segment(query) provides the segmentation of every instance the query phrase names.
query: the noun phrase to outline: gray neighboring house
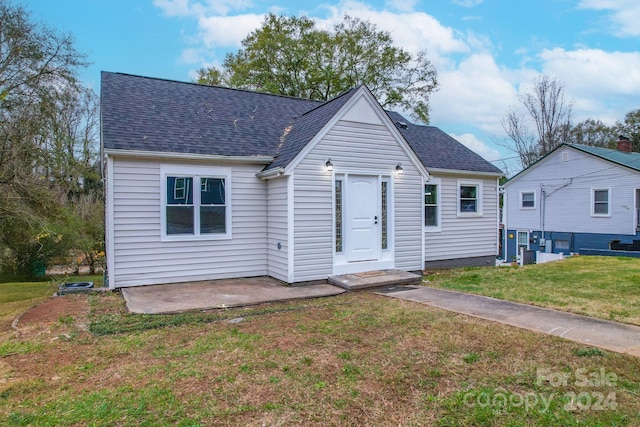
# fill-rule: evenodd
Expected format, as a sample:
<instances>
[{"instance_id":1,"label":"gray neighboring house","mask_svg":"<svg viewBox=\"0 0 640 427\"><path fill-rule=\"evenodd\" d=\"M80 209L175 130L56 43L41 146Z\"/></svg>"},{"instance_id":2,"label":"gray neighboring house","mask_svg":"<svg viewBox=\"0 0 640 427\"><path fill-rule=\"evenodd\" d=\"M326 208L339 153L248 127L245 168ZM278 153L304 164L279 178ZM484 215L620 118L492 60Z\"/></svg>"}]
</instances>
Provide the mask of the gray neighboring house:
<instances>
[{"instance_id":1,"label":"gray neighboring house","mask_svg":"<svg viewBox=\"0 0 640 427\"><path fill-rule=\"evenodd\" d=\"M498 179L504 173L436 127L413 125L400 115L383 109L365 86L354 88L329 101L320 102L254 92L115 73L103 72L101 88L101 146L106 185L106 251L109 288L228 278L270 276L288 284L324 280L330 276L393 268L408 271L455 265L493 265L498 249Z\"/></svg>"},{"instance_id":2,"label":"gray neighboring house","mask_svg":"<svg viewBox=\"0 0 640 427\"><path fill-rule=\"evenodd\" d=\"M576 144L563 144L509 180L504 186L504 221L507 232L505 236L504 251L505 258L512 259L519 257L523 250L531 250L566 254L573 253L591 253L609 249L610 242L617 240L630 244L640 241L640 153L631 151L631 140L621 137L616 150Z\"/></svg>"}]
</instances>

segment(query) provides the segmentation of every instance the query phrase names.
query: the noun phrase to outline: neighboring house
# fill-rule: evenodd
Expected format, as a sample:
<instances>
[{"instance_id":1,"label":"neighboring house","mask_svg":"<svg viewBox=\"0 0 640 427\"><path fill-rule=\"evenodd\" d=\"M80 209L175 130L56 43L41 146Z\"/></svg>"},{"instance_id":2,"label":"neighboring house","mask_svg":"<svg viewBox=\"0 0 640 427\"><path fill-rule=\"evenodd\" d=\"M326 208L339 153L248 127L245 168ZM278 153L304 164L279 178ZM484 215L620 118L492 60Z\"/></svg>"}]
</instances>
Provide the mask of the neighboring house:
<instances>
[{"instance_id":1,"label":"neighboring house","mask_svg":"<svg viewBox=\"0 0 640 427\"><path fill-rule=\"evenodd\" d=\"M325 103L254 92L106 72L102 74L101 101L102 146L106 181L106 235L108 283L111 288L176 282L258 276L270 276L287 283L324 280L333 275L394 268L409 271L421 270L426 266L494 264L498 245L498 181L501 171L435 127L413 125L396 113L386 113L365 86L357 87Z\"/></svg>"},{"instance_id":2,"label":"neighboring house","mask_svg":"<svg viewBox=\"0 0 640 427\"><path fill-rule=\"evenodd\" d=\"M589 249L608 249L610 241L617 240L631 242L640 238L639 230L640 200L640 153L631 152L630 141L621 137L617 150L565 143L509 180L504 186L505 237L506 259L510 260L519 255L522 250L533 250L567 254Z\"/></svg>"}]
</instances>

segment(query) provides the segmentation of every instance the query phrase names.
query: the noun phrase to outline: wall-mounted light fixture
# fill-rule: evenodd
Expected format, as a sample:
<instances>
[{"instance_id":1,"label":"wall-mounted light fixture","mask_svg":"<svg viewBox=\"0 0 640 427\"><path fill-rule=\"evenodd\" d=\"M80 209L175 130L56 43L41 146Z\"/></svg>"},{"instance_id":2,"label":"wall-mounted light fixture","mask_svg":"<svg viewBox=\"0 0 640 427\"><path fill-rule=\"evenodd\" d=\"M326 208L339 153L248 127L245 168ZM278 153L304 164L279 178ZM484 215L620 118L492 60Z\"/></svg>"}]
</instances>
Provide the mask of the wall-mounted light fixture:
<instances>
[{"instance_id":1,"label":"wall-mounted light fixture","mask_svg":"<svg viewBox=\"0 0 640 427\"><path fill-rule=\"evenodd\" d=\"M398 163L395 168L395 174L398 175L402 175L403 173L403 169L400 163Z\"/></svg>"},{"instance_id":2,"label":"wall-mounted light fixture","mask_svg":"<svg viewBox=\"0 0 640 427\"><path fill-rule=\"evenodd\" d=\"M325 164L325 167L327 171L333 171L333 165L330 159L328 159Z\"/></svg>"}]
</instances>

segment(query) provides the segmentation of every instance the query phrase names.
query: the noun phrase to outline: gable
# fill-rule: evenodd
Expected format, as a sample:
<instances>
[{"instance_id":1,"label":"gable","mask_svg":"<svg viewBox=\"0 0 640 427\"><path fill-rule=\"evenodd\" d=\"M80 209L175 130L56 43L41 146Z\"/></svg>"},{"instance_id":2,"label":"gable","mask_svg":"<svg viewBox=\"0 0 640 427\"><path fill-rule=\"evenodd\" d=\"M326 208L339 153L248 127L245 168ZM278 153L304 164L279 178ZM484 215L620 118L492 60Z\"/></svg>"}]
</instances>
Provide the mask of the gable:
<instances>
[{"instance_id":1,"label":"gable","mask_svg":"<svg viewBox=\"0 0 640 427\"><path fill-rule=\"evenodd\" d=\"M291 150L286 149L294 142L298 145L296 155L292 158L283 159L279 157L275 160L274 164L290 173L313 149L338 122L345 122L356 123L361 126L384 127L390 134L392 139L398 144L409 160L424 177L429 175L424 165L420 160L377 101L366 87L363 85L356 89L353 89L302 117L301 123L297 120L291 131L292 138L284 143L282 151L294 154ZM322 111L327 120L322 128L312 135L307 132L306 137L311 137L307 142L303 142L295 139L294 134L297 136L301 128L305 128L306 123L314 114L318 114ZM329 117L325 114L329 111L333 112ZM265 169L273 168L272 164ZM361 140L366 143L367 139Z\"/></svg>"},{"instance_id":2,"label":"gable","mask_svg":"<svg viewBox=\"0 0 640 427\"><path fill-rule=\"evenodd\" d=\"M608 152L615 152L615 150L593 147L597 150L586 149L582 146L578 146L567 144L562 144L554 150L517 174L504 184L504 188L509 188L522 181L551 182L555 181L559 182L564 180L575 179L587 180L591 182L600 182L615 181L614 177L633 176L640 176L639 172L629 166L610 159L605 155L599 155Z\"/></svg>"},{"instance_id":3,"label":"gable","mask_svg":"<svg viewBox=\"0 0 640 427\"><path fill-rule=\"evenodd\" d=\"M379 125L383 124L382 120L376 112L368 99L362 97L356 101L356 102L343 116L342 120L363 123Z\"/></svg>"}]
</instances>

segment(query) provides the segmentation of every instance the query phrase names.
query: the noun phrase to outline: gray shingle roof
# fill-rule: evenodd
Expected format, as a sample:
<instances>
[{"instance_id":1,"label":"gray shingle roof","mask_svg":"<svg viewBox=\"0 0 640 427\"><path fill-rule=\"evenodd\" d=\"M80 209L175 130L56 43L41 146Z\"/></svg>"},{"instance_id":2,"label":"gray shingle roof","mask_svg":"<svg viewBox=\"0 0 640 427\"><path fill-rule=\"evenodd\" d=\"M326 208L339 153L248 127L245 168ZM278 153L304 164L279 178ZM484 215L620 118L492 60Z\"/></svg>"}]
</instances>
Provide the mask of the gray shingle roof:
<instances>
[{"instance_id":1,"label":"gray shingle roof","mask_svg":"<svg viewBox=\"0 0 640 427\"><path fill-rule=\"evenodd\" d=\"M321 102L241 90L107 72L103 72L101 89L102 141L105 149L229 156L263 156L276 158L266 169L285 167L346 103L358 88L352 89L325 103ZM390 112L389 116L394 122L403 121L408 126L400 132L426 167L490 173L502 173L499 169L437 128L411 124L398 113Z\"/></svg>"},{"instance_id":2,"label":"gray shingle roof","mask_svg":"<svg viewBox=\"0 0 640 427\"><path fill-rule=\"evenodd\" d=\"M279 167L285 167L304 147L327 123L345 104L358 89L354 88L323 104L304 114L295 121L290 131L286 136L278 155L274 162L265 169L271 169Z\"/></svg>"},{"instance_id":3,"label":"gray shingle roof","mask_svg":"<svg viewBox=\"0 0 640 427\"><path fill-rule=\"evenodd\" d=\"M273 156L277 153L279 141L286 127L292 124L295 118L318 106L320 102L225 88L114 73L102 72L101 101L103 142L105 148L114 149L233 156Z\"/></svg>"},{"instance_id":4,"label":"gray shingle roof","mask_svg":"<svg viewBox=\"0 0 640 427\"><path fill-rule=\"evenodd\" d=\"M427 168L437 169L460 170L472 172L503 174L501 170L465 146L455 139L436 127L412 124L401 115L395 112L387 112L393 123L403 122L407 128L397 127L420 159Z\"/></svg>"}]
</instances>

